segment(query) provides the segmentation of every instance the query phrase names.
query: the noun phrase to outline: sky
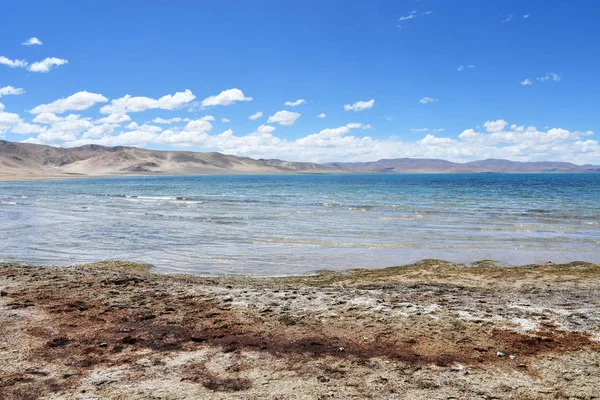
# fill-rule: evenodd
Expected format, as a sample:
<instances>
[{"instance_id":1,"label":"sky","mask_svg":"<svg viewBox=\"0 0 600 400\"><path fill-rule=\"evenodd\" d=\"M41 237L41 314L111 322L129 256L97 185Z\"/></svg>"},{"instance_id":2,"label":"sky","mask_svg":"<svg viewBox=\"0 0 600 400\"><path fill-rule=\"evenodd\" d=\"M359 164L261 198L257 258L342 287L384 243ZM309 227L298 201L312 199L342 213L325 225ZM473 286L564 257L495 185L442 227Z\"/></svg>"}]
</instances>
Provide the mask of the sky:
<instances>
[{"instance_id":1,"label":"sky","mask_svg":"<svg viewBox=\"0 0 600 400\"><path fill-rule=\"evenodd\" d=\"M193 1L65 1L52 8L45 1L20 1L3 2L0 29L0 139L67 147L92 143L166 149L221 152L242 156L318 162L345 161L373 161L384 158L439 158L458 162L499 157L517 161L561 161L600 164L599 128L600 124L600 9L597 0L403 0L377 1L305 0L298 2L251 0Z\"/></svg>"}]
</instances>

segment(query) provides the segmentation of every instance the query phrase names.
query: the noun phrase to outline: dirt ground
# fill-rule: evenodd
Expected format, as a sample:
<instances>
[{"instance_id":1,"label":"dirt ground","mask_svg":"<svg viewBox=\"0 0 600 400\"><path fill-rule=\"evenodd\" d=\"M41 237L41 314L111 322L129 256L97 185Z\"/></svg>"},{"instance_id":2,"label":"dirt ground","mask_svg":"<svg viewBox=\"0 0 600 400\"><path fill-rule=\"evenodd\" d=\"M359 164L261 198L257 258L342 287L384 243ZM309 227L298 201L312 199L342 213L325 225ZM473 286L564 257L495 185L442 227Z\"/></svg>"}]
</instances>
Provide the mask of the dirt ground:
<instances>
[{"instance_id":1,"label":"dirt ground","mask_svg":"<svg viewBox=\"0 0 600 400\"><path fill-rule=\"evenodd\" d=\"M581 262L559 265L549 264L521 267L499 267L488 261L465 266L433 259L411 265L378 270L354 270L341 273L323 272L315 276L259 279L235 277L212 278L152 274L146 266L118 261L71 267L41 267L0 263L0 399L328 399L600 399L600 266Z\"/></svg>"}]
</instances>

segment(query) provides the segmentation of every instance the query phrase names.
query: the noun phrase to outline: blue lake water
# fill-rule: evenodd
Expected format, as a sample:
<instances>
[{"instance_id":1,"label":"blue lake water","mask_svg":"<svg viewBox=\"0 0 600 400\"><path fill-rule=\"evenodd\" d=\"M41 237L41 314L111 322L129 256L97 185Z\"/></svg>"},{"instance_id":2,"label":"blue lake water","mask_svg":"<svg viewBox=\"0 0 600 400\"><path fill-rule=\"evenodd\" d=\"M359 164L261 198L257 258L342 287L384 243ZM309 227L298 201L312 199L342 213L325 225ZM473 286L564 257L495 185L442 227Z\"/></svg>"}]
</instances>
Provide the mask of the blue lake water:
<instances>
[{"instance_id":1,"label":"blue lake water","mask_svg":"<svg viewBox=\"0 0 600 400\"><path fill-rule=\"evenodd\" d=\"M104 178L29 182L0 182L0 260L61 265L116 259L152 263L160 272L180 272L210 275L228 274L279 275L312 273L320 269L373 268L404 264L426 258L439 258L460 262L493 259L509 265L548 261L559 262L578 260L600 262L600 175L516 175L494 174L450 175L391 175L290 175Z\"/></svg>"}]
</instances>

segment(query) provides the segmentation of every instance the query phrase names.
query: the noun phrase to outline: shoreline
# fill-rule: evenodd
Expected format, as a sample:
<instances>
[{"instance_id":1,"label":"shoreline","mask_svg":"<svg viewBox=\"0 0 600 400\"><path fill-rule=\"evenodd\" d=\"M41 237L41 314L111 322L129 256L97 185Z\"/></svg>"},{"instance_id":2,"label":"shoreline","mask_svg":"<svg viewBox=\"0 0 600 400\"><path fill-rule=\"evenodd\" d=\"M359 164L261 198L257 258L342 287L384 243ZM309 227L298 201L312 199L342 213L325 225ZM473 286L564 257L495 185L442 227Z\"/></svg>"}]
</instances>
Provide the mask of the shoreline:
<instances>
[{"instance_id":1,"label":"shoreline","mask_svg":"<svg viewBox=\"0 0 600 400\"><path fill-rule=\"evenodd\" d=\"M78 398L169 399L202 398L317 398L330 396L352 398L463 398L467 397L522 398L590 398L595 397L600 353L600 265L581 262L499 267L488 260L470 266L433 259L409 265L373 270L322 271L315 275L257 278L238 276L207 277L150 272L147 265L114 261L67 267L44 267L0 262L0 357L6 367L0 373L0 398L22 399L29 398L74 399Z\"/></svg>"},{"instance_id":2,"label":"shoreline","mask_svg":"<svg viewBox=\"0 0 600 400\"><path fill-rule=\"evenodd\" d=\"M5 182L17 182L48 181L78 179L111 178L154 177L189 177L212 176L229 176L262 175L388 175L392 176L397 175L499 175L591 175L600 174L600 172L595 171L591 172L578 171L574 172L392 172L388 173L382 172L348 171L322 172L301 172L303 171L277 172L272 171L266 172L246 172L224 171L220 172L199 174L159 174L153 173L123 174L75 175L68 174L62 175L28 175L24 176L8 175L0 175L0 183Z\"/></svg>"}]
</instances>

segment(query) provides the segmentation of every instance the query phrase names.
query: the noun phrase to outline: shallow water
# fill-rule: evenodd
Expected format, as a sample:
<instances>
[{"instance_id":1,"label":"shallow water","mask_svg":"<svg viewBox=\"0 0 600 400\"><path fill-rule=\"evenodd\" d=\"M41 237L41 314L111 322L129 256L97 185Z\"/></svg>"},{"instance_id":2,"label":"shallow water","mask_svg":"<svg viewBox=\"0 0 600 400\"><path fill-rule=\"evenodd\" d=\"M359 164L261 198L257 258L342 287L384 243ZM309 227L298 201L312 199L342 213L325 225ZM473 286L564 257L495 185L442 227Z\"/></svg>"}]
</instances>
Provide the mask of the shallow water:
<instances>
[{"instance_id":1,"label":"shallow water","mask_svg":"<svg viewBox=\"0 0 600 400\"><path fill-rule=\"evenodd\" d=\"M111 259L120 259L152 263L158 271L208 274L242 273L256 275L279 275L311 273L320 269L370 268L404 264L426 258L440 258L461 262L470 262L481 259L494 259L507 264L523 264L548 261L559 262L578 260L600 262L600 175L515 175L493 174L443 175L291 175L105 178L34 182L0 182L0 261L18 261L41 264L69 264Z\"/></svg>"}]
</instances>

